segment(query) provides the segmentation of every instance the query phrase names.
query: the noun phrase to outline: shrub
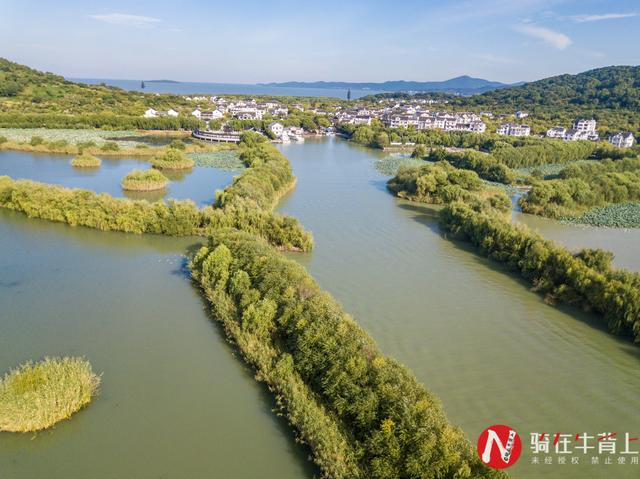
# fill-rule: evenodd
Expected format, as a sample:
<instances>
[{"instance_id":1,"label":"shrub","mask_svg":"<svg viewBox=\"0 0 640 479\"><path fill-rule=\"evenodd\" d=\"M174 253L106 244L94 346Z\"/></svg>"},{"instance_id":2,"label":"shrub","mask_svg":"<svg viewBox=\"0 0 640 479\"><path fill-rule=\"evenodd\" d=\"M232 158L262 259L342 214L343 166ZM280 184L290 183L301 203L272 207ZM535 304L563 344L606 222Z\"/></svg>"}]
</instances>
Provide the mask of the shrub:
<instances>
[{"instance_id":1,"label":"shrub","mask_svg":"<svg viewBox=\"0 0 640 479\"><path fill-rule=\"evenodd\" d=\"M613 204L628 203L640 201L640 159L590 161L569 166L560 172L560 179L545 181L538 181L533 184L531 190L519 202L524 212L555 218L576 215L597 207L602 207Z\"/></svg>"},{"instance_id":2,"label":"shrub","mask_svg":"<svg viewBox=\"0 0 640 479\"><path fill-rule=\"evenodd\" d=\"M64 357L66 358L47 358L37 363L26 363L6 374L0 382L0 431L19 432L29 432L48 428L65 419L89 404L93 396L97 393L100 380L93 372L90 363L80 358Z\"/></svg>"},{"instance_id":3,"label":"shrub","mask_svg":"<svg viewBox=\"0 0 640 479\"><path fill-rule=\"evenodd\" d=\"M174 149L181 150L185 150L186 146L184 142L178 139L173 139L175 140L172 140L169 146Z\"/></svg>"},{"instance_id":4,"label":"shrub","mask_svg":"<svg viewBox=\"0 0 640 479\"><path fill-rule=\"evenodd\" d=\"M421 159L427 156L429 152L428 151L426 146L421 144L416 146L411 155L412 158L417 158Z\"/></svg>"},{"instance_id":5,"label":"shrub","mask_svg":"<svg viewBox=\"0 0 640 479\"><path fill-rule=\"evenodd\" d=\"M1 145L9 140L4 136L0 136L0 145Z\"/></svg>"},{"instance_id":6,"label":"shrub","mask_svg":"<svg viewBox=\"0 0 640 479\"><path fill-rule=\"evenodd\" d=\"M106 152L113 151L119 151L119 147L118 143L111 141L107 142L105 142L100 148L101 150Z\"/></svg>"},{"instance_id":7,"label":"shrub","mask_svg":"<svg viewBox=\"0 0 640 479\"><path fill-rule=\"evenodd\" d=\"M101 160L91 155L83 153L77 156L70 162L71 166L81 168L95 168L101 166Z\"/></svg>"},{"instance_id":8,"label":"shrub","mask_svg":"<svg viewBox=\"0 0 640 479\"><path fill-rule=\"evenodd\" d=\"M125 177L122 181L122 187L124 190L139 191L151 191L165 188L169 181L162 173L154 169L150 169L148 170L135 170L127 175Z\"/></svg>"},{"instance_id":9,"label":"shrub","mask_svg":"<svg viewBox=\"0 0 640 479\"><path fill-rule=\"evenodd\" d=\"M30 144L33 146L37 146L44 143L44 139L42 137L34 135L34 136L31 137Z\"/></svg>"},{"instance_id":10,"label":"shrub","mask_svg":"<svg viewBox=\"0 0 640 479\"><path fill-rule=\"evenodd\" d=\"M77 143L77 147L79 150L80 151L91 148L96 147L96 145L95 141L85 141Z\"/></svg>"},{"instance_id":11,"label":"shrub","mask_svg":"<svg viewBox=\"0 0 640 479\"><path fill-rule=\"evenodd\" d=\"M398 196L409 200L433 204L444 204L459 200L468 203L484 203L502 210L507 210L510 205L509 199L502 190L486 188L483 183L475 172L456 168L445 161L436 163L417 167L405 166L400 167L396 176L387 183L388 188Z\"/></svg>"},{"instance_id":12,"label":"shrub","mask_svg":"<svg viewBox=\"0 0 640 479\"><path fill-rule=\"evenodd\" d=\"M460 152L448 152L443 149L436 149L426 158L430 161L441 161L446 160L455 167L474 171L482 178L489 181L507 184L511 184L515 182L516 175L510 168L500 162L490 154L482 153L471 150Z\"/></svg>"}]
</instances>

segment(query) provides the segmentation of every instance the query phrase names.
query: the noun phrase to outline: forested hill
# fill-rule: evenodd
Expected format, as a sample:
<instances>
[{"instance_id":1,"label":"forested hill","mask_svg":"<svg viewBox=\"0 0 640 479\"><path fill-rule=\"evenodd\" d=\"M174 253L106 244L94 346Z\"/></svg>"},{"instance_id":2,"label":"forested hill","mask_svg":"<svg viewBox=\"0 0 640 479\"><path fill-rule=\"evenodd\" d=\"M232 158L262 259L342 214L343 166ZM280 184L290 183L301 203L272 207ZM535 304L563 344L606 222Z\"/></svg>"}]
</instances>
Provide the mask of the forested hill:
<instances>
[{"instance_id":1,"label":"forested hill","mask_svg":"<svg viewBox=\"0 0 640 479\"><path fill-rule=\"evenodd\" d=\"M517 86L497 90L470 97L453 99L451 103L463 106L480 106L489 108L500 109L507 107L511 109L527 109L532 110L537 107L548 108L595 109L610 109L640 111L640 66L612 66L592 70L574 75L565 74Z\"/></svg>"},{"instance_id":2,"label":"forested hill","mask_svg":"<svg viewBox=\"0 0 640 479\"><path fill-rule=\"evenodd\" d=\"M55 74L43 72L0 58L0 113L16 113L25 114L32 113L65 114L69 115L110 113L120 115L140 116L147 108L151 107L159 110L187 106L186 100L176 95L163 95L159 96L151 94L131 93L118 88L96 85L87 85L70 82Z\"/></svg>"}]
</instances>

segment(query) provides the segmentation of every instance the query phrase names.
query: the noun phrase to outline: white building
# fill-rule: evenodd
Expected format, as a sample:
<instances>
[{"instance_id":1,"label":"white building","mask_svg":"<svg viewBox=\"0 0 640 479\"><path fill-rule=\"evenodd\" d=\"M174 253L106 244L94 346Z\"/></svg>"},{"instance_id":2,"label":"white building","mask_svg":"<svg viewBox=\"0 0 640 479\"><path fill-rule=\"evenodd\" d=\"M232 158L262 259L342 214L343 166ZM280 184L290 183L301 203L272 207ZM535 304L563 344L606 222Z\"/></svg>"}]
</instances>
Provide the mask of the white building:
<instances>
[{"instance_id":1,"label":"white building","mask_svg":"<svg viewBox=\"0 0 640 479\"><path fill-rule=\"evenodd\" d=\"M280 138L282 136L284 128L282 124L278 122L273 122L275 123L272 123L268 126L269 130L273 133L276 138Z\"/></svg>"},{"instance_id":2,"label":"white building","mask_svg":"<svg viewBox=\"0 0 640 479\"><path fill-rule=\"evenodd\" d=\"M215 120L220 119L224 117L224 114L219 110L217 109L212 111L204 113L203 112L203 119L211 120Z\"/></svg>"},{"instance_id":3,"label":"white building","mask_svg":"<svg viewBox=\"0 0 640 479\"><path fill-rule=\"evenodd\" d=\"M610 136L608 140L610 144L618 148L629 148L633 146L635 140L633 134L630 132L620 132Z\"/></svg>"},{"instance_id":4,"label":"white building","mask_svg":"<svg viewBox=\"0 0 640 479\"><path fill-rule=\"evenodd\" d=\"M169 109L166 113L168 116L177 117L179 116L179 113L176 111L172 109Z\"/></svg>"},{"instance_id":5,"label":"white building","mask_svg":"<svg viewBox=\"0 0 640 479\"><path fill-rule=\"evenodd\" d=\"M496 132L498 135L517 136L530 136L530 127L527 125L522 125L511 123L501 123Z\"/></svg>"},{"instance_id":6,"label":"white building","mask_svg":"<svg viewBox=\"0 0 640 479\"><path fill-rule=\"evenodd\" d=\"M567 132L567 129L563 127L558 126L550 128L546 133L546 136L550 138L564 138Z\"/></svg>"},{"instance_id":7,"label":"white building","mask_svg":"<svg viewBox=\"0 0 640 479\"><path fill-rule=\"evenodd\" d=\"M201 111L197 108L190 114L198 119L201 119L201 115L202 115Z\"/></svg>"},{"instance_id":8,"label":"white building","mask_svg":"<svg viewBox=\"0 0 640 479\"><path fill-rule=\"evenodd\" d=\"M371 125L373 119L371 116L367 115L357 115L357 116L353 118L353 124L358 125Z\"/></svg>"},{"instance_id":9,"label":"white building","mask_svg":"<svg viewBox=\"0 0 640 479\"><path fill-rule=\"evenodd\" d=\"M526 112L521 111L517 111L515 114L516 118L521 119L528 117L530 115Z\"/></svg>"},{"instance_id":10,"label":"white building","mask_svg":"<svg viewBox=\"0 0 640 479\"><path fill-rule=\"evenodd\" d=\"M591 132L595 132L597 127L597 123L595 119L589 119L579 118L575 120L573 125L573 129L579 131Z\"/></svg>"},{"instance_id":11,"label":"white building","mask_svg":"<svg viewBox=\"0 0 640 479\"><path fill-rule=\"evenodd\" d=\"M484 133L486 130L486 125L484 122L480 121L474 121L469 124L468 132L469 131L471 131L477 133Z\"/></svg>"},{"instance_id":12,"label":"white building","mask_svg":"<svg viewBox=\"0 0 640 479\"><path fill-rule=\"evenodd\" d=\"M155 110L151 108L147 109L143 115L144 118L154 118L158 116L158 112Z\"/></svg>"}]
</instances>

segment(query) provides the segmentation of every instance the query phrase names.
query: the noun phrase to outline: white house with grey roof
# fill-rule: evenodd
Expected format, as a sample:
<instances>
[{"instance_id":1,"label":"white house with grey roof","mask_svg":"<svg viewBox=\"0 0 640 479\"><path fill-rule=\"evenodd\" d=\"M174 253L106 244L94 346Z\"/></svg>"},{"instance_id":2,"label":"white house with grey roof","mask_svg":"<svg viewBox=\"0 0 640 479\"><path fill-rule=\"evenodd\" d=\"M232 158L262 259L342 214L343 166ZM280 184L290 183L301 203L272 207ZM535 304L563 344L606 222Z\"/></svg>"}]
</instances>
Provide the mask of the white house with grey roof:
<instances>
[{"instance_id":1,"label":"white house with grey roof","mask_svg":"<svg viewBox=\"0 0 640 479\"><path fill-rule=\"evenodd\" d=\"M633 134L630 132L619 132L610 136L608 139L609 143L618 148L628 148L632 147L635 141Z\"/></svg>"}]
</instances>

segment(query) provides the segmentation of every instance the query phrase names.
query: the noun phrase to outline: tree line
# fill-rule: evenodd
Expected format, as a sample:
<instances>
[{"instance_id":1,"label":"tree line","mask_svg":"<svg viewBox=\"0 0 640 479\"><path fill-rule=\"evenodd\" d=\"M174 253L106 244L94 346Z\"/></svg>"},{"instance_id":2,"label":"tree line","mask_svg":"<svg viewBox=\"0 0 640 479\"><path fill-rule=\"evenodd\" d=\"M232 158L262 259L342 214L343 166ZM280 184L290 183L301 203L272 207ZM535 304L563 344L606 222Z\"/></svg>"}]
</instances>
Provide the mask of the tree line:
<instances>
[{"instance_id":1,"label":"tree line","mask_svg":"<svg viewBox=\"0 0 640 479\"><path fill-rule=\"evenodd\" d=\"M322 291L302 266L283 256L256 237L236 230L216 230L209 240L192 258L190 265L193 277L202 288L215 318L220 321L249 364L257 370L257 378L266 383L274 394L279 408L311 450L314 460L327 478L399 479L406 478L506 478L503 472L487 469L459 430L449 423L437 399L420 384L409 370L394 360L383 355L371 337L347 315L330 295Z\"/></svg>"},{"instance_id":2,"label":"tree line","mask_svg":"<svg viewBox=\"0 0 640 479\"><path fill-rule=\"evenodd\" d=\"M518 272L533 284L534 290L546 295L547 302L561 301L581 308L599 313L610 332L630 337L636 342L640 342L640 274L612 269L611 264L612 254L597 250L588 250L573 254L565 248L545 239L523 226L515 226L489 210L479 211L458 201L446 206L440 213L440 222L442 229L454 238L467 241L474 245L480 254L503 264L509 269Z\"/></svg>"},{"instance_id":3,"label":"tree line","mask_svg":"<svg viewBox=\"0 0 640 479\"><path fill-rule=\"evenodd\" d=\"M442 168L443 161L432 166L401 168L397 176L389 181L389 188L402 198L429 203L444 203L445 207L439 212L440 228L453 238L471 242L483 256L506 265L508 269L517 271L531 282L535 290L544 294L549 303L560 301L600 314L610 332L630 337L640 344L640 274L611 268L612 254L599 250L583 250L574 254L565 248L545 239L521 225L513 225L504 214L504 205L482 200L485 196L473 172L462 170L456 173L451 165L438 172L432 168ZM640 165L640 158L573 166L564 174L577 176L564 181L585 181L580 178L623 178L627 175L637 175L627 185L640 196L640 179L634 169ZM456 194L449 194L452 183L455 187ZM552 180L540 185L554 184Z\"/></svg>"}]
</instances>

